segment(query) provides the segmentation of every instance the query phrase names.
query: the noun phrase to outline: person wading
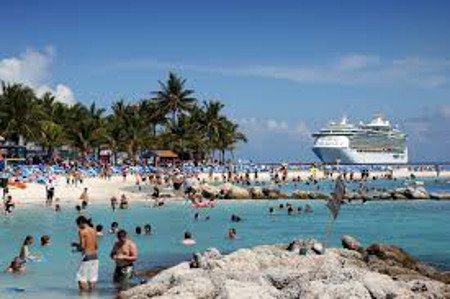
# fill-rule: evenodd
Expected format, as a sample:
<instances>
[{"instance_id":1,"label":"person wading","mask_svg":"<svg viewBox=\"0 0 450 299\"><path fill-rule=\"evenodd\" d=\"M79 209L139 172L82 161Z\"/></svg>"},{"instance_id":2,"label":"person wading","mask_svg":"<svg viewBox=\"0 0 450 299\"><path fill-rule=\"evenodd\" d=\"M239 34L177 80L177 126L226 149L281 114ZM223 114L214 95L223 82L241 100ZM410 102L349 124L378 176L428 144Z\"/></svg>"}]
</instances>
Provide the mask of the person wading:
<instances>
[{"instance_id":1,"label":"person wading","mask_svg":"<svg viewBox=\"0 0 450 299\"><path fill-rule=\"evenodd\" d=\"M118 241L114 245L110 254L110 257L115 261L116 265L113 278L114 283L118 284L121 289L126 287L133 274L133 270L134 264L138 257L138 253L136 245L133 241L128 238L125 230L121 230L117 233L117 237Z\"/></svg>"},{"instance_id":2,"label":"person wading","mask_svg":"<svg viewBox=\"0 0 450 299\"><path fill-rule=\"evenodd\" d=\"M76 221L79 231L79 244L74 244L78 246L78 250L82 253L82 259L77 274L77 279L79 286L79 291L92 291L95 287L95 285L98 279L98 268L99 266L97 254L98 247L97 240L97 235L96 230L89 226L89 221L83 216L79 216Z\"/></svg>"}]
</instances>

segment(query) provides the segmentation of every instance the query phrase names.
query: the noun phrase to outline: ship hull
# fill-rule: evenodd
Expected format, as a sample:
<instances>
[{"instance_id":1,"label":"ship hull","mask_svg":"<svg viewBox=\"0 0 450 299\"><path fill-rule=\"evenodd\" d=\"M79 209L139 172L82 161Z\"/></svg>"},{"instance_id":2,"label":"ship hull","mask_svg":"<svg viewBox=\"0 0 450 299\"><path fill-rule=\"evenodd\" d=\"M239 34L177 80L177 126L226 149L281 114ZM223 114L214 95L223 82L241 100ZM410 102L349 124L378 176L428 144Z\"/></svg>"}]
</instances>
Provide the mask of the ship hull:
<instances>
[{"instance_id":1,"label":"ship hull","mask_svg":"<svg viewBox=\"0 0 450 299\"><path fill-rule=\"evenodd\" d=\"M408 156L407 149L402 153L374 152L361 152L350 148L336 147L313 147L313 151L323 163L334 163L338 162L344 164L404 164L408 163Z\"/></svg>"}]
</instances>

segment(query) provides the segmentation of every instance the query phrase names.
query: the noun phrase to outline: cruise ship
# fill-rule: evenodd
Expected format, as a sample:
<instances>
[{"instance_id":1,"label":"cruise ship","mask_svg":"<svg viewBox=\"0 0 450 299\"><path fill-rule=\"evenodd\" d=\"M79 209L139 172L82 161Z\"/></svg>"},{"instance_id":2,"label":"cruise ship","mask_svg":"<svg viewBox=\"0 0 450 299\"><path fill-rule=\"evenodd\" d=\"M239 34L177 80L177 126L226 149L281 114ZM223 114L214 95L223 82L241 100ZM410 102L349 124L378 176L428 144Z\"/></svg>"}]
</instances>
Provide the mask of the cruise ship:
<instances>
[{"instance_id":1,"label":"cruise ship","mask_svg":"<svg viewBox=\"0 0 450 299\"><path fill-rule=\"evenodd\" d=\"M384 119L383 115L377 114L370 123L360 123L357 125L349 123L345 117L340 123L331 122L329 126L312 135L315 139L313 151L322 162L329 163L356 164L406 164L408 161L408 150L406 140L406 135L396 128L392 127L389 121Z\"/></svg>"}]
</instances>

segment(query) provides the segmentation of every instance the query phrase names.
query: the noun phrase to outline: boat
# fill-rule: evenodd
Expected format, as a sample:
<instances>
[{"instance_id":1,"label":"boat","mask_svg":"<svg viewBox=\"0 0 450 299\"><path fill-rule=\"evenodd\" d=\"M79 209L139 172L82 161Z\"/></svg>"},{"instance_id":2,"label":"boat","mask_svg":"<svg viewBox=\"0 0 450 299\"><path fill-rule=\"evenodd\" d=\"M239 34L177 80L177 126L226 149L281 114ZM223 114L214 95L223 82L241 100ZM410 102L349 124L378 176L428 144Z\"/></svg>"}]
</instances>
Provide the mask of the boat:
<instances>
[{"instance_id":1,"label":"boat","mask_svg":"<svg viewBox=\"0 0 450 299\"><path fill-rule=\"evenodd\" d=\"M327 163L356 164L404 164L408 163L408 157L407 136L397 128L395 128L380 114L376 114L370 123L365 123L361 122L357 125L349 122L345 116L340 123L331 122L327 127L312 135L315 140L312 150L322 162Z\"/></svg>"}]
</instances>

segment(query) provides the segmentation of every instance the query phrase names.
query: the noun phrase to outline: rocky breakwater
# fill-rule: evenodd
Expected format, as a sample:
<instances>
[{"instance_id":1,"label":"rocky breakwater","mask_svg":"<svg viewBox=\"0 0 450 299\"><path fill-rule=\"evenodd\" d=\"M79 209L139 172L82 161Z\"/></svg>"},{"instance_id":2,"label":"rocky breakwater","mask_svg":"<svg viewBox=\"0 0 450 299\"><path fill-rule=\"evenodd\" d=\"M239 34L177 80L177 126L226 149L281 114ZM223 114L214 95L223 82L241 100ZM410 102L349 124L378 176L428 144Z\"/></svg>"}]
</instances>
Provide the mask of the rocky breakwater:
<instances>
[{"instance_id":1,"label":"rocky breakwater","mask_svg":"<svg viewBox=\"0 0 450 299\"><path fill-rule=\"evenodd\" d=\"M270 188L254 187L247 188L228 183L216 186L207 184L203 184L196 186L192 188L195 192L201 194L203 197L211 199L277 199L285 199L290 197L278 189L274 188Z\"/></svg>"},{"instance_id":2,"label":"rocky breakwater","mask_svg":"<svg viewBox=\"0 0 450 299\"><path fill-rule=\"evenodd\" d=\"M407 199L418 200L433 199L446 200L450 199L450 193L428 192L424 187L420 186L411 186L404 188L398 188L393 190L389 190L382 192L372 194L371 198L375 199L388 200L403 200Z\"/></svg>"},{"instance_id":3,"label":"rocky breakwater","mask_svg":"<svg viewBox=\"0 0 450 299\"><path fill-rule=\"evenodd\" d=\"M275 187L270 188L257 186L251 187L243 187L227 183L221 185L215 186L207 184L201 184L192 188L197 193L206 198L213 199L287 199L314 200L327 200L333 197L331 193L316 191L312 191L296 190L289 195L281 191ZM422 186L409 186L411 187L397 188L392 190L374 191L362 194L358 192L348 192L343 199L350 200L423 200L427 199L450 200L450 193L445 193L429 192Z\"/></svg>"},{"instance_id":4,"label":"rocky breakwater","mask_svg":"<svg viewBox=\"0 0 450 299\"><path fill-rule=\"evenodd\" d=\"M412 187L401 188L397 188L392 190L376 191L362 194L358 192L349 192L345 194L344 199L349 200L359 200L363 199L367 201L368 200L424 200L428 199L445 200L450 200L450 193L428 192L425 188L421 186L417 187L412 186ZM290 198L295 199L314 200L312 199L327 200L332 197L332 194L322 192L314 191L307 191L297 190L291 194Z\"/></svg>"},{"instance_id":5,"label":"rocky breakwater","mask_svg":"<svg viewBox=\"0 0 450 299\"><path fill-rule=\"evenodd\" d=\"M241 249L224 257L215 249L211 249L202 254L195 254L192 262L185 262L161 272L148 283L120 293L119 297L123 299L168 298L346 298L450 298L450 288L446 283L447 275L417 262L399 248L387 245L373 245L364 250L357 240L347 236L343 241L344 247L349 249L326 249L317 241L295 241L288 245L259 246L252 249Z\"/></svg>"}]
</instances>

